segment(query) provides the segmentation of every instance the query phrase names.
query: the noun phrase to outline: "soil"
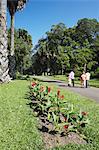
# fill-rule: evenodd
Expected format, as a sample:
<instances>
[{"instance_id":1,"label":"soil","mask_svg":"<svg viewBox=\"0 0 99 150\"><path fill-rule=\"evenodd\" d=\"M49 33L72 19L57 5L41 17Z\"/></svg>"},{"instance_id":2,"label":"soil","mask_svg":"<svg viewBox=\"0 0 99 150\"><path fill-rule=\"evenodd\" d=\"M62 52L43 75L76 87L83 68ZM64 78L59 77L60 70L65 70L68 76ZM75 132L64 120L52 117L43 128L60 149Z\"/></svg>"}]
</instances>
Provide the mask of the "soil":
<instances>
[{"instance_id":1,"label":"soil","mask_svg":"<svg viewBox=\"0 0 99 150\"><path fill-rule=\"evenodd\" d=\"M48 122L46 118L39 116L40 124L39 128L38 128L41 132L45 148L45 150L46 150L59 146L63 146L70 143L81 144L87 144L87 142L83 139L80 137L80 135L74 132L70 132L65 135L60 134L54 130L54 128L52 124L51 122L50 124L49 120Z\"/></svg>"},{"instance_id":2,"label":"soil","mask_svg":"<svg viewBox=\"0 0 99 150\"><path fill-rule=\"evenodd\" d=\"M58 134L54 135L47 133L42 133L42 135L45 147L46 150L57 146L63 146L70 143L81 144L86 144L86 141L82 139L81 138L78 134L71 132L66 135L68 136L61 136Z\"/></svg>"}]
</instances>

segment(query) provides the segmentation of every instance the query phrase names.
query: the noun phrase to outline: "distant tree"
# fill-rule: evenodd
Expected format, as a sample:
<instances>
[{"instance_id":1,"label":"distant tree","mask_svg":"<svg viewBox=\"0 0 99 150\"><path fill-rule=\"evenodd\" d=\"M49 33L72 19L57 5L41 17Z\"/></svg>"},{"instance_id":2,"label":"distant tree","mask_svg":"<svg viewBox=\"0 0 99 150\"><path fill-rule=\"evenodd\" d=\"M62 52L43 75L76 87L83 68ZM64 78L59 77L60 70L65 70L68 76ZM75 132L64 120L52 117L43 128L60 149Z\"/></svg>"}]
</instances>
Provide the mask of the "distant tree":
<instances>
[{"instance_id":1,"label":"distant tree","mask_svg":"<svg viewBox=\"0 0 99 150\"><path fill-rule=\"evenodd\" d=\"M91 71L93 71L95 74L95 69L97 72L97 66L99 63L99 56L98 58L99 52L99 24L96 19L89 19L85 18L78 21L77 26L75 26L72 28L66 28L66 26L62 23L60 23L51 27L50 31L46 32L46 38L42 39L40 39L38 43L35 47L36 47L36 50L39 55L39 57L36 57L36 62L42 66L42 64L46 64L47 62L47 69L49 66L50 70L50 73L53 74L62 74L68 72L73 68L76 74L76 75L80 75L83 70L88 69ZM42 59L46 57L44 56L47 56L46 59ZM37 59L40 59L38 62ZM86 65L86 69L85 67Z\"/></svg>"},{"instance_id":2,"label":"distant tree","mask_svg":"<svg viewBox=\"0 0 99 150\"><path fill-rule=\"evenodd\" d=\"M15 53L16 67L16 71L20 72L22 74L31 66L31 62L32 50L33 45L32 44L32 38L30 34L29 36L29 34L26 30L22 29L17 29L19 30L15 30L15 36L14 40L15 46L15 51L14 49ZM9 43L9 48L10 46L10 41ZM10 31L9 29L8 34ZM9 35L8 37L11 35L7 34Z\"/></svg>"},{"instance_id":3,"label":"distant tree","mask_svg":"<svg viewBox=\"0 0 99 150\"><path fill-rule=\"evenodd\" d=\"M36 53L32 56L32 65L33 73L37 75L42 75L42 71L41 60L40 54L38 52Z\"/></svg>"},{"instance_id":4,"label":"distant tree","mask_svg":"<svg viewBox=\"0 0 99 150\"><path fill-rule=\"evenodd\" d=\"M81 42L80 43L80 47L82 48L86 48L88 43L89 46L88 51L89 51L88 54L90 55L86 55L87 59L89 58L87 57L90 57L90 61L87 61L87 68L88 68L95 73L97 71L95 71L99 63L98 59L99 57L99 46L97 44L99 32L99 22L95 19L89 19L86 18L79 20L77 24L76 31L76 37L77 41Z\"/></svg>"},{"instance_id":5,"label":"distant tree","mask_svg":"<svg viewBox=\"0 0 99 150\"><path fill-rule=\"evenodd\" d=\"M93 42L94 37L95 39L96 33L97 31L95 30L97 30L96 27L98 23L99 22L95 19L91 19L86 18L78 20L78 22L76 28L76 38L81 44L81 46L83 46L83 42L87 39L90 44L94 43Z\"/></svg>"}]
</instances>

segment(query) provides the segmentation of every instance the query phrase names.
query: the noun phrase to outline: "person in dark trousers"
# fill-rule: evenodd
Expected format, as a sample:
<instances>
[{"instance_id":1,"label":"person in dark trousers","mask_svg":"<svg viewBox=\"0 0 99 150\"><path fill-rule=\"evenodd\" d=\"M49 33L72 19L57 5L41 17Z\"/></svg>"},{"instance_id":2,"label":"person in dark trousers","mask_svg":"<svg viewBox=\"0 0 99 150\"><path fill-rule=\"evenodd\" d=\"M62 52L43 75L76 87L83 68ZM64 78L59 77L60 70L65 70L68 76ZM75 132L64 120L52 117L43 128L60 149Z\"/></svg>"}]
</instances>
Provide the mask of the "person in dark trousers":
<instances>
[{"instance_id":1,"label":"person in dark trousers","mask_svg":"<svg viewBox=\"0 0 99 150\"><path fill-rule=\"evenodd\" d=\"M74 86L74 71L72 70L69 75L70 78L72 82L73 88Z\"/></svg>"},{"instance_id":2,"label":"person in dark trousers","mask_svg":"<svg viewBox=\"0 0 99 150\"><path fill-rule=\"evenodd\" d=\"M89 72L86 72L86 88L89 86L90 74Z\"/></svg>"}]
</instances>

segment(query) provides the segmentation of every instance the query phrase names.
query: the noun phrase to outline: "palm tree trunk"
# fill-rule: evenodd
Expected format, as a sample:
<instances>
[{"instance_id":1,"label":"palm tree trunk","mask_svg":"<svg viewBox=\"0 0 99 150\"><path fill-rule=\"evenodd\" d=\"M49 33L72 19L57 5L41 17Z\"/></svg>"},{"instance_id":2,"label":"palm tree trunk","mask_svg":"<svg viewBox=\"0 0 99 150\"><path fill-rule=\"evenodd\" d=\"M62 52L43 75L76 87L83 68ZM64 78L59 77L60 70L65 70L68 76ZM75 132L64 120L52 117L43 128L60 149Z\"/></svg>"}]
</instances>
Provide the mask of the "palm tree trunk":
<instances>
[{"instance_id":1,"label":"palm tree trunk","mask_svg":"<svg viewBox=\"0 0 99 150\"><path fill-rule=\"evenodd\" d=\"M19 10L23 9L25 4L27 0L26 1L22 0L7 0L8 2L8 6L11 18L11 35L10 44L10 48L9 61L10 59L9 68L9 73L13 80L14 79L16 78L15 62L16 64L15 60L14 45L14 15L17 10Z\"/></svg>"},{"instance_id":2,"label":"palm tree trunk","mask_svg":"<svg viewBox=\"0 0 99 150\"><path fill-rule=\"evenodd\" d=\"M7 4L7 0L0 0L0 82L8 82L10 81L10 77L8 73L9 72L8 63L8 57L7 42L7 37L6 22L6 18Z\"/></svg>"},{"instance_id":3,"label":"palm tree trunk","mask_svg":"<svg viewBox=\"0 0 99 150\"><path fill-rule=\"evenodd\" d=\"M15 13L11 14L11 56L15 55L14 54L14 14Z\"/></svg>"},{"instance_id":4,"label":"palm tree trunk","mask_svg":"<svg viewBox=\"0 0 99 150\"><path fill-rule=\"evenodd\" d=\"M9 65L10 69L9 73L10 71L10 77L11 75L12 79L15 79L15 75L16 77L15 72L15 60L14 47L14 16L15 12L14 8L11 9L13 10L11 14L10 12L11 18L11 36L10 43L11 47L10 48L10 57L9 55L10 62Z\"/></svg>"}]
</instances>

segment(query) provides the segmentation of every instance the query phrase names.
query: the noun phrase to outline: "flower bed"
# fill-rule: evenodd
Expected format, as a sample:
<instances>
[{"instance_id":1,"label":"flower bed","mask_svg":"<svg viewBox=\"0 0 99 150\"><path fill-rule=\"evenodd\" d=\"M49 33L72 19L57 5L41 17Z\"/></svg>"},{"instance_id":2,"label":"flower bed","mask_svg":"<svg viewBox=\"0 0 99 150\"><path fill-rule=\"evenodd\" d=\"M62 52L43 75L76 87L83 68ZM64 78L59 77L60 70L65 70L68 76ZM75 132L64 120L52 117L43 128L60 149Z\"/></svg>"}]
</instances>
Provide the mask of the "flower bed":
<instances>
[{"instance_id":1,"label":"flower bed","mask_svg":"<svg viewBox=\"0 0 99 150\"><path fill-rule=\"evenodd\" d=\"M79 113L74 111L74 106L65 100L64 95L62 95L60 90L59 89L56 93L52 92L51 88L47 86L46 87L42 86L43 85L38 82L32 82L31 86L30 87L30 91L31 107L36 115L37 116L39 117L40 121L40 123L39 130L43 132L46 139L43 139L48 142L49 142L51 138L54 140L54 146L56 146L58 142L59 146L61 142L62 141L64 141L64 140L59 140L65 138L65 142L64 142L65 144L75 140L69 140L69 142L66 142L68 137L72 136L72 139L75 137L75 139L80 139L75 142L80 144L82 143L86 143L79 135L81 135L83 130L89 122L87 112L79 111ZM49 147L53 147L52 144ZM45 134L46 132L46 136ZM79 138L77 137L79 136ZM46 145L48 146L48 144ZM84 138L84 135L83 136ZM53 137L50 137L51 136ZM60 136L60 139L59 138Z\"/></svg>"}]
</instances>

